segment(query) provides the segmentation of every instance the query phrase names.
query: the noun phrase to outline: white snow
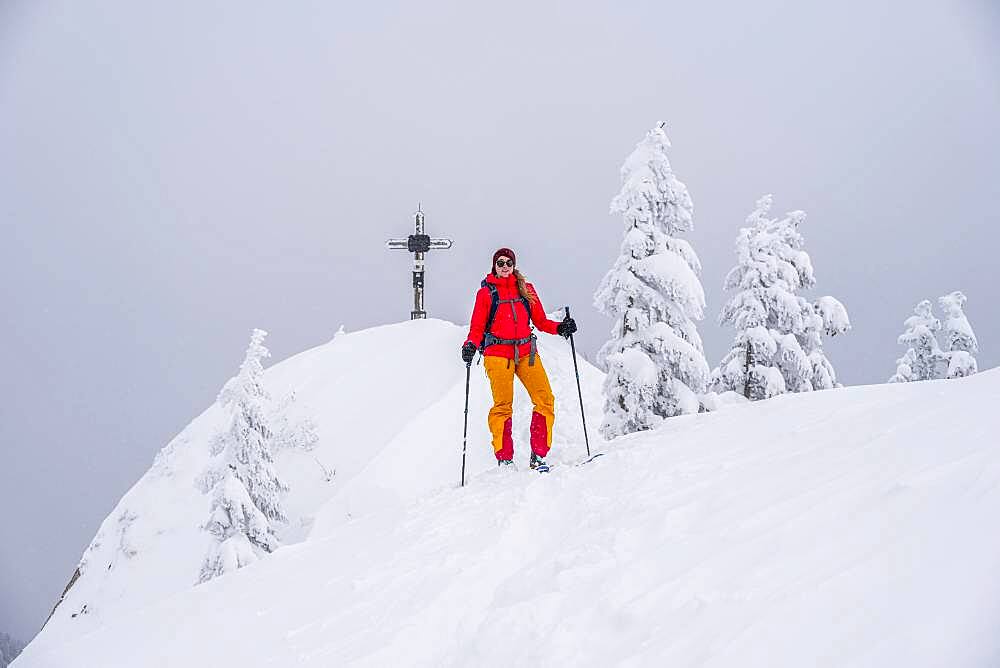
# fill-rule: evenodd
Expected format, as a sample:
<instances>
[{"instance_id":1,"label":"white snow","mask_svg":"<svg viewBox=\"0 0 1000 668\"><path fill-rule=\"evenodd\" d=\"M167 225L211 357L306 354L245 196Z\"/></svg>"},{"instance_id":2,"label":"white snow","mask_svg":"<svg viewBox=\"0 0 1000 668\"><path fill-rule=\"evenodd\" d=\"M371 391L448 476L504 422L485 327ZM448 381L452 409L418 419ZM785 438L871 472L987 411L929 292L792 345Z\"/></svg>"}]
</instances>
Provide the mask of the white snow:
<instances>
[{"instance_id":1,"label":"white snow","mask_svg":"<svg viewBox=\"0 0 1000 668\"><path fill-rule=\"evenodd\" d=\"M458 489L465 369L457 354L465 329L430 319L348 334L272 367L264 378L276 397L295 389L294 409L315 420L321 441L312 452L283 450L275 463L291 488L284 507L290 521L283 548L235 572L194 587L210 537L201 528L211 500L194 483L208 460L208 440L226 416L212 407L175 439L105 521L79 580L49 624L12 666L18 668L77 666L564 666L983 666L1000 664L1000 448L1000 370L965 378L790 394L752 404L726 394L715 399L718 411L664 420L660 428L602 443L594 432L601 414L601 373L579 359L592 448L607 454L582 467L569 465L585 455L573 371L566 341L544 335L538 343L558 401L552 472L544 476L526 470L529 402L520 387L515 398L515 442L520 472L497 472L484 423L490 395L481 367L473 365L467 486Z\"/></svg>"},{"instance_id":2,"label":"white snow","mask_svg":"<svg viewBox=\"0 0 1000 668\"><path fill-rule=\"evenodd\" d=\"M816 312L821 316L823 323L823 330L826 335L833 336L848 331L851 327L850 321L845 307L840 301L831 296L823 296L818 299L815 304Z\"/></svg>"}]
</instances>

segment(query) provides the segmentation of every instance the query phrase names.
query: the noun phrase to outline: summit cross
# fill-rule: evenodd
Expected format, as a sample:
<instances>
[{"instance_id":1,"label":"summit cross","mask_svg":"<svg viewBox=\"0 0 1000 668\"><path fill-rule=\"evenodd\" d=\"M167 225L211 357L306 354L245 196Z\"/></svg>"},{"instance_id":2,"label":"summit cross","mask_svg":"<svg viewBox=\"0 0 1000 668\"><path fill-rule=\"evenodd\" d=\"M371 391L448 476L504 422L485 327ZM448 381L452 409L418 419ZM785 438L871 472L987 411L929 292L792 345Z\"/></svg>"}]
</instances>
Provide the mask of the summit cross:
<instances>
[{"instance_id":1,"label":"summit cross","mask_svg":"<svg viewBox=\"0 0 1000 668\"><path fill-rule=\"evenodd\" d=\"M414 293L414 307L411 313L411 320L426 319L427 315L424 309L424 290L425 254L433 249L443 250L451 248L453 241L449 239L432 238L425 233L424 215L418 204L418 210L415 214L415 233L403 239L389 239L386 246L390 249L405 250L414 254L414 262L412 274L412 282Z\"/></svg>"}]
</instances>

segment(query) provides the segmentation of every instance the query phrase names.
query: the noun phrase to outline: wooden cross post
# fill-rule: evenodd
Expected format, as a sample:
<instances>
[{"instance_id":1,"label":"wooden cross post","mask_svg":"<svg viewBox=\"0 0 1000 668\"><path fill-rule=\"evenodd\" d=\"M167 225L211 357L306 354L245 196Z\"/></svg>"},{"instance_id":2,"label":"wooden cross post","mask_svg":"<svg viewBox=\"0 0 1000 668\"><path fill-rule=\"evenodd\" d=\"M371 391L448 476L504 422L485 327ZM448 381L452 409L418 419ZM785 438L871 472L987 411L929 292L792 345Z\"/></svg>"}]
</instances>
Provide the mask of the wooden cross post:
<instances>
[{"instance_id":1,"label":"wooden cross post","mask_svg":"<svg viewBox=\"0 0 1000 668\"><path fill-rule=\"evenodd\" d=\"M387 241L387 248L405 250L414 254L414 265L412 275L414 294L414 307L411 313L411 320L420 319L425 319L427 315L424 309L424 290L425 254L432 249L450 249L453 242L449 239L433 239L425 233L424 215L418 204L418 210L415 215L415 232L404 239L391 239Z\"/></svg>"}]
</instances>

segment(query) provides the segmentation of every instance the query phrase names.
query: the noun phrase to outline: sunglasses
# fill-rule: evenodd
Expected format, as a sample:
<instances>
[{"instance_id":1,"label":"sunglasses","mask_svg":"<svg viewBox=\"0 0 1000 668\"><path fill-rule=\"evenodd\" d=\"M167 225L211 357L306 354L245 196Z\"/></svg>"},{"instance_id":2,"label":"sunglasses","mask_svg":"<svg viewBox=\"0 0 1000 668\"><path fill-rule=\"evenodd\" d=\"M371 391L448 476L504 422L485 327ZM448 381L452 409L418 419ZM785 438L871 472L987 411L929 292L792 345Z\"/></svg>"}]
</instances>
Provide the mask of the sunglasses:
<instances>
[{"instance_id":1,"label":"sunglasses","mask_svg":"<svg viewBox=\"0 0 1000 668\"><path fill-rule=\"evenodd\" d=\"M496 262L496 266L501 267L505 266L510 267L514 267L515 264L513 260L505 260L501 259Z\"/></svg>"}]
</instances>

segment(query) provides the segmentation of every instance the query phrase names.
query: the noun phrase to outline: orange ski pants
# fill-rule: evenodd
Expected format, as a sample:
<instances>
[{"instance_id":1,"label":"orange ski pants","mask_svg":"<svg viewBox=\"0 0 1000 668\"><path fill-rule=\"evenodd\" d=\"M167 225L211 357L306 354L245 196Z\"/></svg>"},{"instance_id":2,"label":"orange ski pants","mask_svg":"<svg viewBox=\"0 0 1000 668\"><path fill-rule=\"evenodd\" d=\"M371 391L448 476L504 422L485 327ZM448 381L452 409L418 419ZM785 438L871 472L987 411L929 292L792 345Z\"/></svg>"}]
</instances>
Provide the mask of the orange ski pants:
<instances>
[{"instance_id":1,"label":"orange ski pants","mask_svg":"<svg viewBox=\"0 0 1000 668\"><path fill-rule=\"evenodd\" d=\"M488 415L488 423L492 436L493 449L498 460L513 459L512 423L513 381L515 374L527 391L533 403L533 410L529 432L531 451L539 456L546 456L551 445L554 416L554 398L547 375L541 362L541 358L536 356L534 365L530 365L529 357L522 357L517 363L507 358L495 356L484 356L484 366L491 385L494 404Z\"/></svg>"}]
</instances>

